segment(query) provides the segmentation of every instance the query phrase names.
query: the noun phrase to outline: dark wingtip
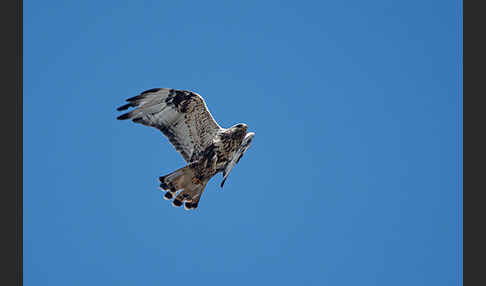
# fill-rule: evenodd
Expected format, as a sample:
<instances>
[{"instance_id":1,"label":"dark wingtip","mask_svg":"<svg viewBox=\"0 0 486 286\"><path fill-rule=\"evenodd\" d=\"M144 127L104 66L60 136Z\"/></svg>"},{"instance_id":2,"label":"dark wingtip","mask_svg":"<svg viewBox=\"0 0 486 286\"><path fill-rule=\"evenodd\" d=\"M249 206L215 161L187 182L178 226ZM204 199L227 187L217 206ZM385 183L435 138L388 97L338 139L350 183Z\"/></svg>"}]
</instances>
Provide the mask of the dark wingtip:
<instances>
[{"instance_id":1,"label":"dark wingtip","mask_svg":"<svg viewBox=\"0 0 486 286\"><path fill-rule=\"evenodd\" d=\"M225 178L221 183L220 187L223 188L224 184L226 180Z\"/></svg>"},{"instance_id":2,"label":"dark wingtip","mask_svg":"<svg viewBox=\"0 0 486 286\"><path fill-rule=\"evenodd\" d=\"M136 101L140 99L145 98L147 93L151 93L156 92L162 89L163 88L155 88L147 90L144 91L140 94L136 96L126 99L127 102L131 102Z\"/></svg>"},{"instance_id":3,"label":"dark wingtip","mask_svg":"<svg viewBox=\"0 0 486 286\"><path fill-rule=\"evenodd\" d=\"M151 88L153 89L146 90L141 93L141 95L143 95L147 93L156 92L162 89L160 88Z\"/></svg>"},{"instance_id":4,"label":"dark wingtip","mask_svg":"<svg viewBox=\"0 0 486 286\"><path fill-rule=\"evenodd\" d=\"M139 95L126 99L127 102L131 102L142 98L144 97L142 95Z\"/></svg>"},{"instance_id":5,"label":"dark wingtip","mask_svg":"<svg viewBox=\"0 0 486 286\"><path fill-rule=\"evenodd\" d=\"M118 120L125 120L130 118L130 113L126 113L124 114L123 114L117 117Z\"/></svg>"},{"instance_id":6,"label":"dark wingtip","mask_svg":"<svg viewBox=\"0 0 486 286\"><path fill-rule=\"evenodd\" d=\"M126 104L117 108L117 111L120 111L128 109L129 107L133 107L136 105L132 103L127 103L129 104Z\"/></svg>"}]
</instances>

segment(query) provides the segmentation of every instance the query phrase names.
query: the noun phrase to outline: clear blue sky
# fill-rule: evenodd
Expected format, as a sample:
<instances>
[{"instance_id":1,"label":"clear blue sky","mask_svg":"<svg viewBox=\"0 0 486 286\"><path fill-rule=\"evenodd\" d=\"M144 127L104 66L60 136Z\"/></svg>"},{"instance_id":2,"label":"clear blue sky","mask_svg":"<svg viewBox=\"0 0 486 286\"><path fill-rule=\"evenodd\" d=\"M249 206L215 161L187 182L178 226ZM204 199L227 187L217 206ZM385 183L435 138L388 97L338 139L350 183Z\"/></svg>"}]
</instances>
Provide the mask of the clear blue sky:
<instances>
[{"instance_id":1,"label":"clear blue sky","mask_svg":"<svg viewBox=\"0 0 486 286\"><path fill-rule=\"evenodd\" d=\"M365 1L28 1L24 5L24 285L217 285L458 285L458 184L458 2L450 0ZM250 149L232 172L222 191L219 187L221 174L211 180L196 211L188 212L163 200L156 179L184 165L183 159L158 130L128 122L116 121L116 108L126 99L154 86L193 90L202 95L216 120L225 128L244 121L256 135Z\"/></svg>"}]
</instances>

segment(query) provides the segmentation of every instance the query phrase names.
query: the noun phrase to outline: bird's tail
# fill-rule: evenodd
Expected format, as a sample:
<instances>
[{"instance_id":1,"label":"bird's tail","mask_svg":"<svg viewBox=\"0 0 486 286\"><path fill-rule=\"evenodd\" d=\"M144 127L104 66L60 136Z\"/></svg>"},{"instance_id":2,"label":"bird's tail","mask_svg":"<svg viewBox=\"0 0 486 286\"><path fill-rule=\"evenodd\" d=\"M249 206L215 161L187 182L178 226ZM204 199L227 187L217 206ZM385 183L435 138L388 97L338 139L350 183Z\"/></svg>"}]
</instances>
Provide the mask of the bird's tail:
<instances>
[{"instance_id":1,"label":"bird's tail","mask_svg":"<svg viewBox=\"0 0 486 286\"><path fill-rule=\"evenodd\" d=\"M177 207L181 207L184 202L184 208L187 210L197 208L202 193L208 181L200 181L195 175L195 168L197 161L177 170L167 175L159 177L160 183L160 187L164 190L168 190L164 196L165 199L169 200L173 199L172 204Z\"/></svg>"}]
</instances>

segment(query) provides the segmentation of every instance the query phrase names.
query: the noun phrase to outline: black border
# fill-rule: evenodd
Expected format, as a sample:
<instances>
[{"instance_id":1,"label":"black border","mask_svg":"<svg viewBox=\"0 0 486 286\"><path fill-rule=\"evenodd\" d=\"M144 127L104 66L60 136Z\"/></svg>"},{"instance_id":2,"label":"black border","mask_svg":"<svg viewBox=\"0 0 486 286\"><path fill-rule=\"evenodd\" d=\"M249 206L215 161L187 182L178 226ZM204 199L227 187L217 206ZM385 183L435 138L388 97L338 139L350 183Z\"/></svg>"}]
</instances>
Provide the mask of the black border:
<instances>
[{"instance_id":1,"label":"black border","mask_svg":"<svg viewBox=\"0 0 486 286\"><path fill-rule=\"evenodd\" d=\"M486 277L484 273L485 242L486 238L484 234L484 208L485 200L481 199L486 191L486 186L484 182L485 164L486 159L485 152L486 141L484 137L485 130L484 117L486 105L482 99L486 96L485 81L485 53L486 47L484 43L484 9L481 10L480 1L469 1L463 4L463 124L463 227L463 277L464 285L486 285Z\"/></svg>"},{"instance_id":2,"label":"black border","mask_svg":"<svg viewBox=\"0 0 486 286\"><path fill-rule=\"evenodd\" d=\"M2 71L2 133L2 146L2 182L9 181L6 187L3 183L0 211L2 219L1 227L2 241L2 251L0 256L2 259L0 285L23 285L23 273L22 258L23 252L22 243L23 239L22 210L22 164L23 160L22 153L22 55L23 48L22 29L22 20L23 0L7 0L0 3L0 26L2 30Z\"/></svg>"},{"instance_id":3,"label":"black border","mask_svg":"<svg viewBox=\"0 0 486 286\"><path fill-rule=\"evenodd\" d=\"M19 51L18 58L18 66L19 70L18 75L18 99L17 103L18 109L19 126L18 141L19 146L18 153L18 158L19 162L18 169L18 219L18 239L19 241L17 255L18 253L18 285L23 285L23 0L18 0L18 8L17 12L18 18L18 47Z\"/></svg>"}]
</instances>

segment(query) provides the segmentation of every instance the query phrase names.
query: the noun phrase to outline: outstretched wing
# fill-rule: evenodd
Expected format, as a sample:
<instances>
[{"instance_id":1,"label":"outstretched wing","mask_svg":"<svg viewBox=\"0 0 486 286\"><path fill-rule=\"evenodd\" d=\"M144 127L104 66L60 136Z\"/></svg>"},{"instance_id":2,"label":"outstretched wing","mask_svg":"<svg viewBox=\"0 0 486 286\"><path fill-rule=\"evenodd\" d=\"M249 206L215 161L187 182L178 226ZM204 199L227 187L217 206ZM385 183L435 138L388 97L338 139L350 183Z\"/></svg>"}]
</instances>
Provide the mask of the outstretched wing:
<instances>
[{"instance_id":1,"label":"outstretched wing","mask_svg":"<svg viewBox=\"0 0 486 286\"><path fill-rule=\"evenodd\" d=\"M240 146L231 159L227 164L223 172L223 180L221 184L222 188L229 174L233 168L239 161L243 156L246 151L250 146L252 140L255 134L254 132L250 132L248 133L247 133L242 142Z\"/></svg>"},{"instance_id":2,"label":"outstretched wing","mask_svg":"<svg viewBox=\"0 0 486 286\"><path fill-rule=\"evenodd\" d=\"M116 118L120 120L132 119L133 122L157 128L165 135L174 146L176 150L180 152L186 162L192 162L198 160L198 157L206 147L210 145L215 134L222 129L213 118L208 109L202 97L195 93L190 91L165 88L155 88L143 92L139 95L126 100L128 103L116 109L119 111L125 110L131 107L135 109Z\"/></svg>"}]
</instances>

